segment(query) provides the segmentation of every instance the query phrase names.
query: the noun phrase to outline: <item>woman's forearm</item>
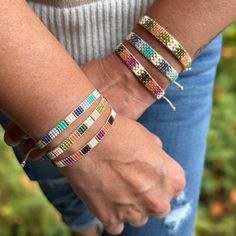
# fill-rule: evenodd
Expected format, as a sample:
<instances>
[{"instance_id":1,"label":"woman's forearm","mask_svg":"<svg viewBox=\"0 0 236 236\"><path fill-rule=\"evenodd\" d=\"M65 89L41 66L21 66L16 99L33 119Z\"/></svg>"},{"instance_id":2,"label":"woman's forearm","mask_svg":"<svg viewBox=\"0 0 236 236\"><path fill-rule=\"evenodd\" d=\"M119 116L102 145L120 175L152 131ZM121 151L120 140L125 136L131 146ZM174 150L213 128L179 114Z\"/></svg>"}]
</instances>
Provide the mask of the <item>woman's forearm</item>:
<instances>
[{"instance_id":1,"label":"woman's forearm","mask_svg":"<svg viewBox=\"0 0 236 236\"><path fill-rule=\"evenodd\" d=\"M236 20L236 0L219 0L221 1L211 0L207 1L203 0L156 0L146 14L150 16L155 20L179 41L189 53L193 59L222 31L229 25ZM174 56L149 33L142 27L137 24L133 30L138 34L154 48L159 53L168 61L172 64L177 71L180 72L184 69ZM161 72L160 72L145 59L131 46L127 42L125 44L129 49L153 76L161 86L163 88L167 88L170 83ZM131 71L129 77L131 81L136 79L132 74ZM144 101L150 98L141 95Z\"/></svg>"},{"instance_id":2,"label":"woman's forearm","mask_svg":"<svg viewBox=\"0 0 236 236\"><path fill-rule=\"evenodd\" d=\"M21 0L16 1L12 0L6 0L0 7L0 60L1 62L0 73L1 84L0 89L0 108L6 113L26 131L30 133L34 136L41 135L67 113L92 90L92 86L81 71L77 64L73 61L58 42L54 38L36 17L25 1ZM159 0L154 2L147 14L156 20L172 34L183 45L193 58L221 31L228 25L236 19L236 2L233 0L228 1L180 0ZM129 82L129 88L134 88L129 90L129 95L134 93L134 97L139 98L148 104L155 100L150 99L150 94L139 84L134 76L116 56L116 61L112 62L119 69L114 73L123 74L125 88ZM134 31L138 33L149 43L179 71L183 70L180 63L155 39L137 24ZM137 52L136 50L129 45L128 47L153 76L164 89L169 85L169 81ZM43 122L45 127L40 126Z\"/></svg>"},{"instance_id":3,"label":"woman's forearm","mask_svg":"<svg viewBox=\"0 0 236 236\"><path fill-rule=\"evenodd\" d=\"M70 57L63 48L42 24L24 0L7 0L1 3L0 10L0 60L1 64L0 69L0 79L1 83L0 90L0 109L4 112L21 127L28 133L37 138L43 134L57 122L67 114L85 98L94 88L82 72L78 66Z\"/></svg>"},{"instance_id":4,"label":"woman's forearm","mask_svg":"<svg viewBox=\"0 0 236 236\"><path fill-rule=\"evenodd\" d=\"M85 142L76 143L58 158L69 157L72 153L77 155L88 154L79 161L73 161L73 165L60 169L67 178L74 190L85 204L102 223L108 232L119 234L122 230L125 222L141 226L146 222L149 214L158 217L164 217L169 211L170 207L169 203L178 193L183 191L185 184L184 173L180 165L170 158L163 150L159 139L137 123L121 116L117 115L114 124L110 128L101 121L102 116L98 121L105 128L92 139L93 143L78 150L92 138L88 133L82 136L87 138ZM93 88L78 67L35 16L25 2L18 0L5 0L0 7L0 58L1 62L0 73L1 86L0 91L0 108L6 113L28 133L37 139L44 134L75 107ZM110 129L103 141L95 148L106 132ZM66 165L72 164L72 158ZM96 122L89 130L90 133ZM99 132L94 130L93 135ZM33 145L28 139L28 144ZM161 200L157 202L158 196Z\"/></svg>"},{"instance_id":5,"label":"woman's forearm","mask_svg":"<svg viewBox=\"0 0 236 236\"><path fill-rule=\"evenodd\" d=\"M221 1L211 0L206 1L204 0L190 0L192 1L184 0L174 0L176 1L168 0L157 0L153 5L149 11L148 14L158 21L162 25L176 37L186 48L190 54L193 58L205 47L210 43L213 38L214 38L230 24L236 20L236 0L219 0Z\"/></svg>"}]
</instances>

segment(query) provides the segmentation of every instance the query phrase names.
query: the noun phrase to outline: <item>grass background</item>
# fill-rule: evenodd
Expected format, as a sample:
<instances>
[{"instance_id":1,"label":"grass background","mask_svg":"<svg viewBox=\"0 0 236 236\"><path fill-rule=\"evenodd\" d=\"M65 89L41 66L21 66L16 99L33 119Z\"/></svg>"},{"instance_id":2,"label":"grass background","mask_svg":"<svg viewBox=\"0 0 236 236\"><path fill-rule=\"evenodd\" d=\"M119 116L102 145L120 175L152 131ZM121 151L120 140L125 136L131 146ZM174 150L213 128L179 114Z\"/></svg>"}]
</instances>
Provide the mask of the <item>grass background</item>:
<instances>
[{"instance_id":1,"label":"grass background","mask_svg":"<svg viewBox=\"0 0 236 236\"><path fill-rule=\"evenodd\" d=\"M214 92L214 106L211 126L208 137L208 147L200 203L196 225L196 236L236 236L236 25L233 25L224 32L224 41L221 60L218 69L216 84ZM69 235L68 229L60 220L60 216L47 201L38 188L37 184L29 181L16 161L11 150L2 142L3 130L0 128L0 158L1 162L0 169L0 236L65 236Z\"/></svg>"}]
</instances>

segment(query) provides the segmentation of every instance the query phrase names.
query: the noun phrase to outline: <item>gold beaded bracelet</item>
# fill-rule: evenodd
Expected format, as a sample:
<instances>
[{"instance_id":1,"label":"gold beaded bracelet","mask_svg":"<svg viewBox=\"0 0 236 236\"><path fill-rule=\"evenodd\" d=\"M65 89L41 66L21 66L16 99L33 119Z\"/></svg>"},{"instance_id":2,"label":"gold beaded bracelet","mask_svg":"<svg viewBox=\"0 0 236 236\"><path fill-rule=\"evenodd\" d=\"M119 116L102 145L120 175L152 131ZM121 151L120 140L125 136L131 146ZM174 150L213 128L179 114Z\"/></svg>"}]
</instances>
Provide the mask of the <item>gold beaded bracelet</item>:
<instances>
[{"instance_id":1,"label":"gold beaded bracelet","mask_svg":"<svg viewBox=\"0 0 236 236\"><path fill-rule=\"evenodd\" d=\"M154 20L150 17L148 16L144 16L139 20L139 24L143 27L149 32L157 39L167 48L171 51L174 56L178 59L183 66L185 70L190 70L191 68L192 60L190 56L183 46L167 31Z\"/></svg>"},{"instance_id":2,"label":"gold beaded bracelet","mask_svg":"<svg viewBox=\"0 0 236 236\"><path fill-rule=\"evenodd\" d=\"M111 108L111 112L102 128L101 128L91 140L76 152L69 156L61 160L56 161L56 160L51 162L56 166L60 168L69 166L73 164L75 162L80 160L81 159L96 146L100 143L100 142L105 136L108 132L113 124L116 116L116 112L112 109Z\"/></svg>"},{"instance_id":3,"label":"gold beaded bracelet","mask_svg":"<svg viewBox=\"0 0 236 236\"><path fill-rule=\"evenodd\" d=\"M102 99L95 109L88 118L73 131L66 140L63 141L59 146L55 148L51 151L46 154L47 157L51 160L52 160L58 157L67 150L76 142L79 140L82 135L86 133L89 129L101 115L105 109L106 108L107 100L104 98L102 98Z\"/></svg>"},{"instance_id":4,"label":"gold beaded bracelet","mask_svg":"<svg viewBox=\"0 0 236 236\"><path fill-rule=\"evenodd\" d=\"M165 99L172 109L175 111L176 109L175 107L169 99L165 97L165 92L152 77L147 71L134 56L122 43L116 47L115 51L117 54L127 66L136 76L141 83L149 90L154 97L158 99L158 100L162 98Z\"/></svg>"}]
</instances>

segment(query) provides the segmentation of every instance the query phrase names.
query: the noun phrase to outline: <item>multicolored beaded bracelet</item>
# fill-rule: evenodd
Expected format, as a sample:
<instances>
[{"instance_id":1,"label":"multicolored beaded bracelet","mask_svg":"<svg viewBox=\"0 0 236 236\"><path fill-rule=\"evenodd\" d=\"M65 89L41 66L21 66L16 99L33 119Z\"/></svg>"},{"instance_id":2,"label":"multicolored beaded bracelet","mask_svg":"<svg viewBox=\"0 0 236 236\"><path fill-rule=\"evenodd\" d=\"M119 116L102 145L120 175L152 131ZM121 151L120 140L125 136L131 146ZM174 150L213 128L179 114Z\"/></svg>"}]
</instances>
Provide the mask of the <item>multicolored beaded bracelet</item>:
<instances>
[{"instance_id":1,"label":"multicolored beaded bracelet","mask_svg":"<svg viewBox=\"0 0 236 236\"><path fill-rule=\"evenodd\" d=\"M146 58L159 70L167 77L170 81L178 86L180 90L183 90L183 86L176 82L176 79L177 81L179 75L177 71L159 54L156 52L154 48L153 48L139 36L133 32L131 32L126 38L128 42L132 45Z\"/></svg>"},{"instance_id":2,"label":"multicolored beaded bracelet","mask_svg":"<svg viewBox=\"0 0 236 236\"><path fill-rule=\"evenodd\" d=\"M183 66L185 70L187 70L191 69L192 60L189 54L188 53L180 43L168 32L154 20L148 16L144 16L139 20L139 24L152 34L155 37L165 46L169 49L176 58L180 61Z\"/></svg>"},{"instance_id":3,"label":"multicolored beaded bracelet","mask_svg":"<svg viewBox=\"0 0 236 236\"><path fill-rule=\"evenodd\" d=\"M115 51L117 54L123 61L127 66L136 76L141 83L150 91L152 95L158 99L158 100L162 98L166 100L173 110L175 111L176 109L170 100L164 96L165 92L152 77L140 63L128 49L121 43L116 47Z\"/></svg>"},{"instance_id":4,"label":"multicolored beaded bracelet","mask_svg":"<svg viewBox=\"0 0 236 236\"><path fill-rule=\"evenodd\" d=\"M109 116L104 125L94 137L85 145L78 151L71 155L61 160L57 161L53 161L53 164L58 167L60 168L64 167L69 166L75 162L81 159L97 145L105 136L114 122L116 116L116 112L112 109L111 108L111 112Z\"/></svg>"},{"instance_id":5,"label":"multicolored beaded bracelet","mask_svg":"<svg viewBox=\"0 0 236 236\"><path fill-rule=\"evenodd\" d=\"M94 90L86 99L69 114L52 129L38 141L35 145L38 149L42 149L43 148L50 143L61 133L67 128L76 120L88 109L90 108L90 106L102 95L96 90Z\"/></svg>"},{"instance_id":6,"label":"multicolored beaded bracelet","mask_svg":"<svg viewBox=\"0 0 236 236\"><path fill-rule=\"evenodd\" d=\"M76 129L70 136L57 147L51 151L46 154L49 159L52 160L58 157L59 156L68 149L76 142L77 142L82 135L88 131L88 130L95 122L98 119L105 109L107 104L107 101L104 97L95 109L87 119L77 128Z\"/></svg>"}]
</instances>

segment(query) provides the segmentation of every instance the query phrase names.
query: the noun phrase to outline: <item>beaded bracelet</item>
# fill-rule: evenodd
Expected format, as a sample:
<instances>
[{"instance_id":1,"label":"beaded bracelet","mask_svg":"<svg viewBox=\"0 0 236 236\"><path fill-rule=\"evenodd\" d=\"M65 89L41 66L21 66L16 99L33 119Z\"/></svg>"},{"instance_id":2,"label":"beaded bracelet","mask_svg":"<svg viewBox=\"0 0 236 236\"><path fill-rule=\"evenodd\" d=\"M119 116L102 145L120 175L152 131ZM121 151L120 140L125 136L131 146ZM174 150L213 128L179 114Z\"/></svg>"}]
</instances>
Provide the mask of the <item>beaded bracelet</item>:
<instances>
[{"instance_id":1,"label":"beaded bracelet","mask_svg":"<svg viewBox=\"0 0 236 236\"><path fill-rule=\"evenodd\" d=\"M77 142L82 135L91 127L100 116L103 112L105 110L107 103L107 101L104 97L95 109L87 119L77 128L76 129L70 136L57 147L51 151L46 154L49 159L52 160L58 157L59 156L68 149L76 142Z\"/></svg>"},{"instance_id":2,"label":"beaded bracelet","mask_svg":"<svg viewBox=\"0 0 236 236\"><path fill-rule=\"evenodd\" d=\"M75 162L79 160L94 148L105 136L114 122L116 116L116 112L112 109L111 108L111 112L109 116L104 125L94 137L85 145L78 151L73 154L69 156L64 159L57 161L53 161L53 164L59 168L69 166Z\"/></svg>"},{"instance_id":3,"label":"beaded bracelet","mask_svg":"<svg viewBox=\"0 0 236 236\"><path fill-rule=\"evenodd\" d=\"M159 54L156 52L154 48L153 48L139 36L133 32L131 32L126 38L128 42L132 45L146 58L159 70L167 77L170 81L178 86L180 90L183 90L183 86L176 82L176 79L177 81L179 75L177 71Z\"/></svg>"},{"instance_id":4,"label":"beaded bracelet","mask_svg":"<svg viewBox=\"0 0 236 236\"><path fill-rule=\"evenodd\" d=\"M116 47L115 51L117 54L123 61L127 66L136 76L141 83L150 91L152 95L158 99L158 100L162 98L166 100L173 110L175 111L176 109L170 100L164 96L165 92L152 77L140 63L128 49L121 43Z\"/></svg>"},{"instance_id":5,"label":"beaded bracelet","mask_svg":"<svg viewBox=\"0 0 236 236\"><path fill-rule=\"evenodd\" d=\"M139 20L139 24L152 34L157 39L172 52L173 55L180 61L183 66L185 70L187 70L191 69L192 60L189 54L188 53L180 43L168 32L154 20L148 16L144 16Z\"/></svg>"},{"instance_id":6,"label":"beaded bracelet","mask_svg":"<svg viewBox=\"0 0 236 236\"><path fill-rule=\"evenodd\" d=\"M96 90L94 90L86 99L69 114L52 129L38 141L35 145L38 149L42 149L43 148L50 143L61 133L67 128L76 120L88 109L90 108L90 106L102 95Z\"/></svg>"}]
</instances>

